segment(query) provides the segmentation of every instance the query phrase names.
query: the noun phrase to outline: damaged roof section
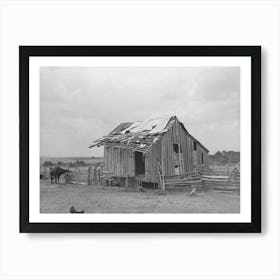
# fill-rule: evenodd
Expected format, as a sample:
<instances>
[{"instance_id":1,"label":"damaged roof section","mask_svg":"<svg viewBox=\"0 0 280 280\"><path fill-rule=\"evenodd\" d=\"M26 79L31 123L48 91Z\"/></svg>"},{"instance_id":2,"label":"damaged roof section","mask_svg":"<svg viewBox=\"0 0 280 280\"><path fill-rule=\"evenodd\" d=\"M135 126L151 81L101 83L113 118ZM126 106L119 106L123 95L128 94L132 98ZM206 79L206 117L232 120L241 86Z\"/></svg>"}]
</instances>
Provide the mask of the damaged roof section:
<instances>
[{"instance_id":1,"label":"damaged roof section","mask_svg":"<svg viewBox=\"0 0 280 280\"><path fill-rule=\"evenodd\" d=\"M176 116L175 117L167 118L150 119L145 121L141 121L131 122L122 123L106 136L100 138L93 142L93 143L89 148L96 146L98 147L103 146L119 147L141 152L148 153L153 145L159 140L161 135L167 131L172 126L175 121Z\"/></svg>"},{"instance_id":2,"label":"damaged roof section","mask_svg":"<svg viewBox=\"0 0 280 280\"><path fill-rule=\"evenodd\" d=\"M122 123L106 136L100 138L93 142L93 143L89 148L95 147L106 146L123 148L141 152L148 153L151 149L153 144L157 143L160 139L161 136L165 133L172 127L176 120L176 116L171 116L173 117L166 118L148 119L150 120L142 121L130 122ZM187 133L188 133L184 126L183 126Z\"/></svg>"}]
</instances>

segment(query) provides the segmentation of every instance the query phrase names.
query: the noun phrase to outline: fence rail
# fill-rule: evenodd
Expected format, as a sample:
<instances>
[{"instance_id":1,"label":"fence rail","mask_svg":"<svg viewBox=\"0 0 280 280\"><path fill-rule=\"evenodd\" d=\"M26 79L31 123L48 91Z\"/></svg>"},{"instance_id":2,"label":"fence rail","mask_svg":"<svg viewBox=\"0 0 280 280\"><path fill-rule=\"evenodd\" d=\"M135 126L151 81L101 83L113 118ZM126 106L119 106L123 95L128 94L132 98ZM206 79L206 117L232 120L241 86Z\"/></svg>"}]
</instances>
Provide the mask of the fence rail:
<instances>
[{"instance_id":1,"label":"fence rail","mask_svg":"<svg viewBox=\"0 0 280 280\"><path fill-rule=\"evenodd\" d=\"M179 175L169 176L164 177L166 187L170 189L175 188L181 187L182 188L195 187L208 189L225 190L231 190L231 191L235 190L239 191L240 187L240 172L236 167L229 175L227 172L217 171L209 169L201 168L197 168L195 171Z\"/></svg>"},{"instance_id":2,"label":"fence rail","mask_svg":"<svg viewBox=\"0 0 280 280\"><path fill-rule=\"evenodd\" d=\"M176 189L191 188L195 187L199 188L221 190L235 190L239 191L240 187L240 170L238 165L228 174L227 170L224 171L218 170L207 169L198 167L194 171L186 173L180 175L164 176L164 183L167 189ZM67 168L70 172L67 176L63 176L61 183L84 184L92 185L99 184L119 185L123 184L120 178L108 176L108 172L102 169L98 169L90 167L77 167L73 168ZM45 168L41 168L41 173L44 179L49 179L49 171ZM131 185L134 182L130 182Z\"/></svg>"}]
</instances>

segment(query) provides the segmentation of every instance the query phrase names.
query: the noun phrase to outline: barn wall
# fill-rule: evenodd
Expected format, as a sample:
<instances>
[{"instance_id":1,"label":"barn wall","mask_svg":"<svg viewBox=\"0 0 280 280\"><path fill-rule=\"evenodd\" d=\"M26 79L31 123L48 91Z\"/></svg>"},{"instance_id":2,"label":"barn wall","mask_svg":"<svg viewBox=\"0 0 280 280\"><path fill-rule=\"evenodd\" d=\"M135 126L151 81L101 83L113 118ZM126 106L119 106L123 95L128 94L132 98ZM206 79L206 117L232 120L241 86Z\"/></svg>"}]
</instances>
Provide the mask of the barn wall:
<instances>
[{"instance_id":1,"label":"barn wall","mask_svg":"<svg viewBox=\"0 0 280 280\"><path fill-rule=\"evenodd\" d=\"M134 155L133 151L125 149L120 148L108 147L104 146L104 167L105 171L107 171L111 172L113 176L117 176L124 177L128 176L131 177L135 176L135 168Z\"/></svg>"},{"instance_id":2,"label":"barn wall","mask_svg":"<svg viewBox=\"0 0 280 280\"><path fill-rule=\"evenodd\" d=\"M161 144L159 140L157 143L153 145L151 151L147 154L145 156L145 181L148 182L158 182L158 162L161 162Z\"/></svg>"},{"instance_id":3,"label":"barn wall","mask_svg":"<svg viewBox=\"0 0 280 280\"><path fill-rule=\"evenodd\" d=\"M164 167L165 175L175 175L173 153L173 144L180 144L182 150L183 168L184 168L183 172L185 173L193 171L195 167L195 163L198 165L202 165L201 152L204 156L204 165L208 167L208 151L204 148L197 142L197 152L194 151L194 141L193 137L188 134L176 118L175 123L171 129L161 137L161 153L163 161ZM196 157L196 162L194 157L194 156Z\"/></svg>"},{"instance_id":4,"label":"barn wall","mask_svg":"<svg viewBox=\"0 0 280 280\"><path fill-rule=\"evenodd\" d=\"M195 153L197 165L202 166L200 165L205 165L203 166L207 167L209 166L208 153L198 142L197 147L196 155ZM205 163L202 163L202 159L201 155L203 152L204 162Z\"/></svg>"},{"instance_id":5,"label":"barn wall","mask_svg":"<svg viewBox=\"0 0 280 280\"><path fill-rule=\"evenodd\" d=\"M173 144L180 144L182 151L181 155L183 160L184 173L189 172L193 170L192 147L192 139L186 132L181 125L177 119L174 124L170 130L162 136L161 141L162 149L162 153L165 175L175 175L174 165L173 150Z\"/></svg>"}]
</instances>

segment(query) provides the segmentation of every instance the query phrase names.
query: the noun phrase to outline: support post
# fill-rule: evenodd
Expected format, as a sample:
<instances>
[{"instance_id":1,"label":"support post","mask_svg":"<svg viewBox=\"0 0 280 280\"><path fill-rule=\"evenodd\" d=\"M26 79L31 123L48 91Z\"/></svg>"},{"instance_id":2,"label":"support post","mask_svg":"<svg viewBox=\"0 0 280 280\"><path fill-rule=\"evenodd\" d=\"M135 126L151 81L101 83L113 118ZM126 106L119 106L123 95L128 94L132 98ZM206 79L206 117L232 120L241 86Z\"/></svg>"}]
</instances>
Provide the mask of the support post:
<instances>
[{"instance_id":1,"label":"support post","mask_svg":"<svg viewBox=\"0 0 280 280\"><path fill-rule=\"evenodd\" d=\"M128 174L125 179L125 187L128 188Z\"/></svg>"},{"instance_id":2,"label":"support post","mask_svg":"<svg viewBox=\"0 0 280 280\"><path fill-rule=\"evenodd\" d=\"M162 174L161 170L161 166L159 162L157 162L158 171L159 181L160 188L162 188L162 177L161 172Z\"/></svg>"},{"instance_id":3,"label":"support post","mask_svg":"<svg viewBox=\"0 0 280 280\"><path fill-rule=\"evenodd\" d=\"M162 173L161 171L162 177L162 190L165 191L165 186L164 173L165 175L164 170L164 163L162 157L161 160L161 167Z\"/></svg>"}]
</instances>

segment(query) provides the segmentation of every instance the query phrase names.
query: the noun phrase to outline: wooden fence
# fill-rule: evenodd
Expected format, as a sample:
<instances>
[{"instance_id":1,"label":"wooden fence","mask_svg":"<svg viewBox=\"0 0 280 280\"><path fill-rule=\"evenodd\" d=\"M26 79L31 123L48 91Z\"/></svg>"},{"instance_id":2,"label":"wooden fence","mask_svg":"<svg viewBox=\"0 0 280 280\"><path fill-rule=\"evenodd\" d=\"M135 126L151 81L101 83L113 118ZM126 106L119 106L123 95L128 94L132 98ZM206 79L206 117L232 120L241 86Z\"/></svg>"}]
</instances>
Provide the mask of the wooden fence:
<instances>
[{"instance_id":1,"label":"wooden fence","mask_svg":"<svg viewBox=\"0 0 280 280\"><path fill-rule=\"evenodd\" d=\"M194 188L209 189L229 191L239 191L240 187L240 173L238 168L235 168L230 175L224 172L219 171L215 171L208 169L197 168L194 172L184 173L186 174L171 176L166 176L164 177L166 189L173 189Z\"/></svg>"}]
</instances>

